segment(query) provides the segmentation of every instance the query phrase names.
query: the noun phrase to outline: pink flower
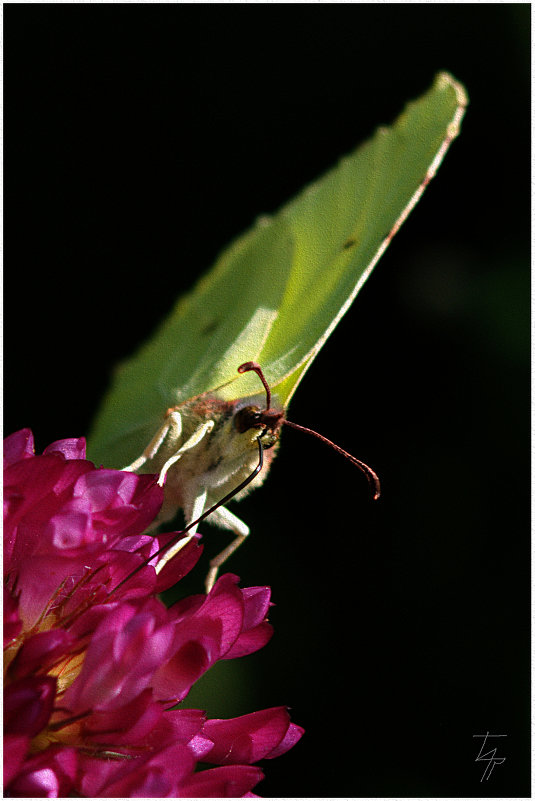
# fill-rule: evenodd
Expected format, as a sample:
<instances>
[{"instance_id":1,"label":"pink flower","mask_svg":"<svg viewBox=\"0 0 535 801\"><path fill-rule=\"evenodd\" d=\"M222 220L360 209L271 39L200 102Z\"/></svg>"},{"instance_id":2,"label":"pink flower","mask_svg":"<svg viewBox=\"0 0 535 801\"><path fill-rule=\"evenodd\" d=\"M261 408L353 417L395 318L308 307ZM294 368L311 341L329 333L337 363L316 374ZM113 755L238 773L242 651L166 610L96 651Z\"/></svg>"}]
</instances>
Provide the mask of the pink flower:
<instances>
[{"instance_id":1,"label":"pink flower","mask_svg":"<svg viewBox=\"0 0 535 801\"><path fill-rule=\"evenodd\" d=\"M223 575L208 594L187 597L167 610L156 594L174 584L194 566L202 550L197 538L190 541L159 575L147 561L172 535L153 537L143 533L162 505L162 491L153 476L97 468L85 459L84 440L63 440L48 447L42 455L34 455L32 433L24 429L5 440L4 499L4 644L6 684L4 694L4 789L9 796L160 797L248 797L264 773L251 763L285 754L301 737L303 730L291 722L286 708L277 707L230 720L208 720L203 712L181 706L194 682L218 660L244 656L262 647L273 633L267 619L271 595L268 587L239 588L237 576ZM197 772L199 762L219 766Z\"/></svg>"}]
</instances>

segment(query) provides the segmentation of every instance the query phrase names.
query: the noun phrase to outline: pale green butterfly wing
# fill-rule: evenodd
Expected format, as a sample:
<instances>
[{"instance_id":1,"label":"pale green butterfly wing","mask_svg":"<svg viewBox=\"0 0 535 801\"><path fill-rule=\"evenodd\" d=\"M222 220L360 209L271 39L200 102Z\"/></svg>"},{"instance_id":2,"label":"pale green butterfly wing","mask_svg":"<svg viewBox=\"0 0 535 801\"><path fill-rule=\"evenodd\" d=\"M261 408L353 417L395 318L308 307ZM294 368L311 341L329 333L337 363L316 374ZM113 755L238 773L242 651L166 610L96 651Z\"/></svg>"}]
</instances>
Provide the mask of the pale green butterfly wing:
<instances>
[{"instance_id":1,"label":"pale green butterfly wing","mask_svg":"<svg viewBox=\"0 0 535 801\"><path fill-rule=\"evenodd\" d=\"M294 266L279 314L258 360L282 403L286 404L310 363L351 303L397 230L419 198L458 131L467 101L464 89L447 74L441 73L427 94L410 104L392 127L379 129L373 138L341 161L339 165L283 208L280 213L295 238ZM281 373L286 378L279 384Z\"/></svg>"},{"instance_id":2,"label":"pale green butterfly wing","mask_svg":"<svg viewBox=\"0 0 535 801\"><path fill-rule=\"evenodd\" d=\"M261 221L222 254L211 272L200 280L194 290L180 299L171 314L135 356L118 368L113 387L105 398L88 443L88 456L96 462L115 467L126 466L141 454L162 422L166 408L238 377L237 366L260 353L277 315L292 266L293 246L284 221L280 220L267 225Z\"/></svg>"},{"instance_id":3,"label":"pale green butterfly wing","mask_svg":"<svg viewBox=\"0 0 535 801\"><path fill-rule=\"evenodd\" d=\"M282 404L286 405L310 363L346 310L438 167L448 147L457 134L467 101L463 88L446 73L441 73L430 90L408 106L392 127L379 129L374 136L272 217L264 221L236 241L222 255L211 272L182 300L147 345L120 370L99 414L89 445L89 457L111 466L121 466L139 456L171 405L231 380L218 394L228 400L258 392L258 379L250 373L235 380L237 367L244 361L257 360Z\"/></svg>"}]
</instances>

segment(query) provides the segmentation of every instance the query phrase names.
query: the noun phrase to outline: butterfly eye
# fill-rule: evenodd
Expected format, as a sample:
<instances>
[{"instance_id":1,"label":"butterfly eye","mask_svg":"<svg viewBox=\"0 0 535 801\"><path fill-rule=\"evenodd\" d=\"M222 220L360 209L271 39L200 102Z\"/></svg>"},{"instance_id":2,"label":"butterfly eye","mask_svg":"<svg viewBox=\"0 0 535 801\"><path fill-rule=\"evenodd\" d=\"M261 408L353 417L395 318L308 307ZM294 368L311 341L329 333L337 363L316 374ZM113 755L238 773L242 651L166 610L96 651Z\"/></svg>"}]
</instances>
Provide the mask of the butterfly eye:
<instances>
[{"instance_id":1,"label":"butterfly eye","mask_svg":"<svg viewBox=\"0 0 535 801\"><path fill-rule=\"evenodd\" d=\"M278 441L280 429L283 420L284 414L273 410L262 411L256 406L246 406L239 410L234 417L234 425L238 433L244 433L252 428L264 428L258 439L261 439L262 444L265 449L269 449Z\"/></svg>"},{"instance_id":2,"label":"butterfly eye","mask_svg":"<svg viewBox=\"0 0 535 801\"><path fill-rule=\"evenodd\" d=\"M239 410L234 417L234 426L239 433L244 433L252 428L263 426L262 414L257 406L246 406Z\"/></svg>"}]
</instances>

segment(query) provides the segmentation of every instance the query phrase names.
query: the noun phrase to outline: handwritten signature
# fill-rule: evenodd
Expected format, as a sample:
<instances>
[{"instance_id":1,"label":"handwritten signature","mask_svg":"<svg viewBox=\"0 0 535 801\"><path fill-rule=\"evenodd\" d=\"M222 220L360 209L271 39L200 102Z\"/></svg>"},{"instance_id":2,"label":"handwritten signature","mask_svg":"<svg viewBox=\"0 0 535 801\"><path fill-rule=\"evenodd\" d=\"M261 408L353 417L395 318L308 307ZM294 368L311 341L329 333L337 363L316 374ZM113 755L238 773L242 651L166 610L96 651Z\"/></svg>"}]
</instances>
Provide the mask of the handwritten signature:
<instances>
[{"instance_id":1,"label":"handwritten signature","mask_svg":"<svg viewBox=\"0 0 535 801\"><path fill-rule=\"evenodd\" d=\"M500 757L496 756L497 752L497 747L491 748L485 752L484 751L487 746L487 740L494 738L502 738L508 736L503 734L491 734L488 732L485 734L476 734L472 736L475 738L484 738L478 755L474 761L487 763L480 781L488 781L495 766L504 763L507 757Z\"/></svg>"}]
</instances>

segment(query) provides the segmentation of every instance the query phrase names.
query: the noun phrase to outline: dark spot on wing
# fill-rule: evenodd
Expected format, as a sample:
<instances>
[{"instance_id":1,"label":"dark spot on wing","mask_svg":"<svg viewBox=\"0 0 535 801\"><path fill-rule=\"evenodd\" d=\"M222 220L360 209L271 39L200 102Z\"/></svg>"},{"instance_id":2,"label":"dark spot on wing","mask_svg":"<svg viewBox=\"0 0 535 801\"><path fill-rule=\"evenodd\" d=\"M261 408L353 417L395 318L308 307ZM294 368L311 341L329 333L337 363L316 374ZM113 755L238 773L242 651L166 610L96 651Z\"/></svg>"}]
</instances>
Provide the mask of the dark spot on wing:
<instances>
[{"instance_id":1,"label":"dark spot on wing","mask_svg":"<svg viewBox=\"0 0 535 801\"><path fill-rule=\"evenodd\" d=\"M207 336L215 331L219 324L219 320L215 319L208 322L200 329L201 336Z\"/></svg>"},{"instance_id":2,"label":"dark spot on wing","mask_svg":"<svg viewBox=\"0 0 535 801\"><path fill-rule=\"evenodd\" d=\"M349 249L355 245L356 245L356 240L352 238L348 238L344 243L342 247L344 251L345 250Z\"/></svg>"}]
</instances>

